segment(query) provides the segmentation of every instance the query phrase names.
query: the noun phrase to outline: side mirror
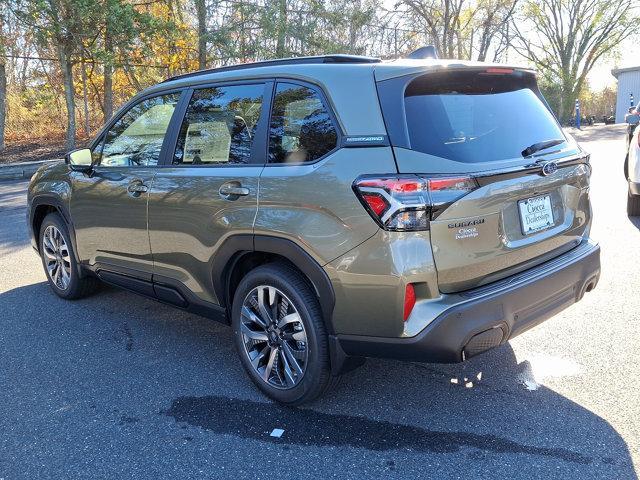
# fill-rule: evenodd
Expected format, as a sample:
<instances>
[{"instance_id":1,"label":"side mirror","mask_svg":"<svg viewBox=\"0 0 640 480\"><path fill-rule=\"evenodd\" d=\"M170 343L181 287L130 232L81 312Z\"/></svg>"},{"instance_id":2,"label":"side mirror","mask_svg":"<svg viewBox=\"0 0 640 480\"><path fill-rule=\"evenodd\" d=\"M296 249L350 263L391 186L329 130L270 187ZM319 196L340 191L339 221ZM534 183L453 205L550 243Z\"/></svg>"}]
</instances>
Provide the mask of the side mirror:
<instances>
[{"instance_id":1,"label":"side mirror","mask_svg":"<svg viewBox=\"0 0 640 480\"><path fill-rule=\"evenodd\" d=\"M90 149L84 148L86 149L80 149L69 152L65 157L65 161L70 167L73 171L87 172L91 171L93 167L93 159L92 154Z\"/></svg>"}]
</instances>

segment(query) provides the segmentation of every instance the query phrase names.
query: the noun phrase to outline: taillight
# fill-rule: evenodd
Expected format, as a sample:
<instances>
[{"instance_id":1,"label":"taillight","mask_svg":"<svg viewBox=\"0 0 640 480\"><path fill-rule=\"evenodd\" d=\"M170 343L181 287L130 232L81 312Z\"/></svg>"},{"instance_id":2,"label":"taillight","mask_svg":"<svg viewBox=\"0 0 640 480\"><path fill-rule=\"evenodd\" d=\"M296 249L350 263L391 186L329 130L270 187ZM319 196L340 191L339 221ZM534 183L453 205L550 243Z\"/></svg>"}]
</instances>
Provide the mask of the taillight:
<instances>
[{"instance_id":1,"label":"taillight","mask_svg":"<svg viewBox=\"0 0 640 480\"><path fill-rule=\"evenodd\" d=\"M466 176L458 177L444 177L440 178L436 177L428 179L429 190L431 203L431 219L434 219L452 203L478 188L478 183L474 178Z\"/></svg>"},{"instance_id":2,"label":"taillight","mask_svg":"<svg viewBox=\"0 0 640 480\"><path fill-rule=\"evenodd\" d=\"M405 322L410 315L415 305L416 299L415 291L412 283L406 284L404 304L403 319Z\"/></svg>"},{"instance_id":3,"label":"taillight","mask_svg":"<svg viewBox=\"0 0 640 480\"><path fill-rule=\"evenodd\" d=\"M449 205L478 187L476 180L466 176L424 178L416 175L404 176L362 177L356 180L353 186L354 190L367 210L380 226L387 230L398 231L406 231L427 230L429 226L429 220L435 218Z\"/></svg>"}]
</instances>

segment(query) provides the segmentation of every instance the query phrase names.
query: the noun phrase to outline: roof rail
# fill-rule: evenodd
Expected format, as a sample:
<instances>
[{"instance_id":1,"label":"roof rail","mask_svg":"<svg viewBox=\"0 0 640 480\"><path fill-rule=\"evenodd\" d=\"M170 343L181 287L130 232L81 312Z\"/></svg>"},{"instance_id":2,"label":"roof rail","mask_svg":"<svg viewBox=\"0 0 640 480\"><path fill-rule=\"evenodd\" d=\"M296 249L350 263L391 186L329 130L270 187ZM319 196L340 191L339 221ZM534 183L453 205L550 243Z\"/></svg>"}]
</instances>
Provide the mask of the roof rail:
<instances>
[{"instance_id":1,"label":"roof rail","mask_svg":"<svg viewBox=\"0 0 640 480\"><path fill-rule=\"evenodd\" d=\"M382 61L378 58L364 56L340 54L330 54L328 55L299 57L269 60L259 61L247 63L200 70L184 74L174 76L167 79L162 83L171 81L205 74L239 70L253 68L268 66L294 65L303 64L324 64L333 63L356 64L378 63Z\"/></svg>"}]
</instances>

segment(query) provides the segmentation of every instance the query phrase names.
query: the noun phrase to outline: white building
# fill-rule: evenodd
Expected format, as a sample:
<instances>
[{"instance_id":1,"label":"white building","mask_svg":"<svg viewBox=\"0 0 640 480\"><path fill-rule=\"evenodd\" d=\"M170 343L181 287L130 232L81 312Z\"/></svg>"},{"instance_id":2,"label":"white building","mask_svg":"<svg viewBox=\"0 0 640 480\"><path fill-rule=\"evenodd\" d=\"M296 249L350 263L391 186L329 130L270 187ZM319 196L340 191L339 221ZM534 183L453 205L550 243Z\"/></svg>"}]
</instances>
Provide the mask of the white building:
<instances>
[{"instance_id":1,"label":"white building","mask_svg":"<svg viewBox=\"0 0 640 480\"><path fill-rule=\"evenodd\" d=\"M612 75L618 79L618 89L615 115L616 123L624 122L624 118L631 104L631 94L633 97L633 105L637 105L640 100L640 66L635 67L623 68L611 70Z\"/></svg>"}]
</instances>

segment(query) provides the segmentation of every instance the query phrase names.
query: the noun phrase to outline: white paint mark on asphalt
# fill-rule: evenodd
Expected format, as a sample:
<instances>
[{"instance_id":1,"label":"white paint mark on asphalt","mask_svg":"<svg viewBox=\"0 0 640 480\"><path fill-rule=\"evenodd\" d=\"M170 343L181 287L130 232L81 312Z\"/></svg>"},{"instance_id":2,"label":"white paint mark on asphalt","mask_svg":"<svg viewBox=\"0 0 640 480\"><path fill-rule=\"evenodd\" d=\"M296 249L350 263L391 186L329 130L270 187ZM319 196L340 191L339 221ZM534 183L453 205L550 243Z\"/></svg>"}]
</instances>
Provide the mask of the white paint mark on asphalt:
<instances>
[{"instance_id":1,"label":"white paint mark on asphalt","mask_svg":"<svg viewBox=\"0 0 640 480\"><path fill-rule=\"evenodd\" d=\"M276 428L271 432L270 436L273 437L279 438L283 435L284 431L283 429Z\"/></svg>"},{"instance_id":2,"label":"white paint mark on asphalt","mask_svg":"<svg viewBox=\"0 0 640 480\"><path fill-rule=\"evenodd\" d=\"M536 380L540 381L546 378L558 378L578 375L581 369L579 364L574 359L560 357L549 355L536 355L529 358L532 374Z\"/></svg>"},{"instance_id":3,"label":"white paint mark on asphalt","mask_svg":"<svg viewBox=\"0 0 640 480\"><path fill-rule=\"evenodd\" d=\"M540 355L533 355L523 362L525 368L523 372L518 376L518 380L530 391L535 391L543 384L545 379L554 378L560 378L574 376L579 374L581 369L579 364L572 359L542 354Z\"/></svg>"}]
</instances>

